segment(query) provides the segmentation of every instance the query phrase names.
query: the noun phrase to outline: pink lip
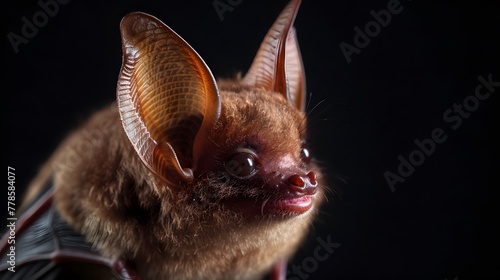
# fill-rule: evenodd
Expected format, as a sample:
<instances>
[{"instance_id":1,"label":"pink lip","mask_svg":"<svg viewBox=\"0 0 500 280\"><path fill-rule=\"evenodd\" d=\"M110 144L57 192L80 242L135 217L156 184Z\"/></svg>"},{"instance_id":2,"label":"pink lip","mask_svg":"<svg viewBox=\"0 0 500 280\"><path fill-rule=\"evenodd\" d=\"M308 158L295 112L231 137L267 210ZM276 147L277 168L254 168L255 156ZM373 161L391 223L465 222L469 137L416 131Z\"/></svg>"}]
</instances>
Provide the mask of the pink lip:
<instances>
[{"instance_id":1,"label":"pink lip","mask_svg":"<svg viewBox=\"0 0 500 280\"><path fill-rule=\"evenodd\" d=\"M278 200L272 200L258 201L241 198L236 198L226 201L226 204L229 208L246 216L257 216L286 214L291 215L299 215L304 213L311 209L314 195L303 195L303 196L292 198L286 198Z\"/></svg>"},{"instance_id":2,"label":"pink lip","mask_svg":"<svg viewBox=\"0 0 500 280\"><path fill-rule=\"evenodd\" d=\"M298 214L302 214L311 208L312 204L312 195L305 195L300 197L275 201L268 201L264 207L265 208L271 210L271 209L286 212L294 212Z\"/></svg>"}]
</instances>

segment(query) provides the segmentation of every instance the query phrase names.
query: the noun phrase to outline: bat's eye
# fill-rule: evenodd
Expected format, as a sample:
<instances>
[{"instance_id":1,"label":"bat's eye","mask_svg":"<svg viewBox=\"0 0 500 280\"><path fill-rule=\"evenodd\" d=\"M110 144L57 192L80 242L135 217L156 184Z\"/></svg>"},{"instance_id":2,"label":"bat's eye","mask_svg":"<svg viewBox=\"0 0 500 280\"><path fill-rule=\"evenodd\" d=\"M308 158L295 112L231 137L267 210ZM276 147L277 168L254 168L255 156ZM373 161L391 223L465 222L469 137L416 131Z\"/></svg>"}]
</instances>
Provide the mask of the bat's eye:
<instances>
[{"instance_id":1,"label":"bat's eye","mask_svg":"<svg viewBox=\"0 0 500 280\"><path fill-rule=\"evenodd\" d=\"M309 148L306 144L302 144L301 151L301 158L304 163L308 164L310 163L312 158Z\"/></svg>"},{"instance_id":2,"label":"bat's eye","mask_svg":"<svg viewBox=\"0 0 500 280\"><path fill-rule=\"evenodd\" d=\"M257 172L256 165L256 157L253 152L247 151L242 151L234 154L226 161L225 166L226 169L229 174L239 179L244 179L248 178L252 176Z\"/></svg>"}]
</instances>

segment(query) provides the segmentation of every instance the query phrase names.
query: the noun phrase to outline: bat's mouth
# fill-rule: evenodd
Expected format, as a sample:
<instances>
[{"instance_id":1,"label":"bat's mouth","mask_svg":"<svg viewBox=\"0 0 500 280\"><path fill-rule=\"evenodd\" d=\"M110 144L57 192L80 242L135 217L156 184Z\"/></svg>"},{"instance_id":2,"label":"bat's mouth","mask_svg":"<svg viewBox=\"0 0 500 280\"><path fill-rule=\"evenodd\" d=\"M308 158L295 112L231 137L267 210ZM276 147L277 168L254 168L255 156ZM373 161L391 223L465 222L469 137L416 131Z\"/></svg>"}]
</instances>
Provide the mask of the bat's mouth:
<instances>
[{"instance_id":1,"label":"bat's mouth","mask_svg":"<svg viewBox=\"0 0 500 280\"><path fill-rule=\"evenodd\" d=\"M279 200L269 200L263 203L264 210L267 210L267 212L285 213L296 214L300 214L304 213L310 209L311 209L313 200L313 195L304 195L304 196L293 198L287 198Z\"/></svg>"},{"instance_id":2,"label":"bat's mouth","mask_svg":"<svg viewBox=\"0 0 500 280\"><path fill-rule=\"evenodd\" d=\"M301 175L296 174L289 176L273 176L265 181L255 181L245 186L241 183L240 188L243 192L224 201L227 208L244 216L248 218L269 216L270 217L284 217L297 216L305 213L312 209L318 192L318 183L314 172L305 173Z\"/></svg>"},{"instance_id":3,"label":"bat's mouth","mask_svg":"<svg viewBox=\"0 0 500 280\"><path fill-rule=\"evenodd\" d=\"M282 217L297 216L307 212L313 208L314 200L317 194L312 194L308 195L287 195L278 197L274 196L271 198L253 198L239 197L230 199L225 202L226 206L233 211L240 213L244 216L249 218L269 216L274 217Z\"/></svg>"}]
</instances>

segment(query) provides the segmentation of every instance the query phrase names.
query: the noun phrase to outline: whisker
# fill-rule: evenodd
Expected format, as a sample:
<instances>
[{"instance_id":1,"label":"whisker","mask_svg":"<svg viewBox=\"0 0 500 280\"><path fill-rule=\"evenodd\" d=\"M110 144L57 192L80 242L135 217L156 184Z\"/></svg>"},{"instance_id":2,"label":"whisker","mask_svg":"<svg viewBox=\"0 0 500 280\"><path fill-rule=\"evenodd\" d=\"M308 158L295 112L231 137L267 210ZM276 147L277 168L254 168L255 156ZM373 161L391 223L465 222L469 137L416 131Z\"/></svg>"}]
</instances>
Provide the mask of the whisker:
<instances>
[{"instance_id":1,"label":"whisker","mask_svg":"<svg viewBox=\"0 0 500 280\"><path fill-rule=\"evenodd\" d=\"M269 200L269 198L267 199L262 203L261 210L261 215L264 216L264 210L265 206Z\"/></svg>"},{"instance_id":2,"label":"whisker","mask_svg":"<svg viewBox=\"0 0 500 280\"><path fill-rule=\"evenodd\" d=\"M321 100L310 110L309 109L307 115L311 114L316 108L324 102L326 101L326 98L325 98Z\"/></svg>"},{"instance_id":3,"label":"whisker","mask_svg":"<svg viewBox=\"0 0 500 280\"><path fill-rule=\"evenodd\" d=\"M309 118L308 121L306 128L308 130L320 121L326 121L330 120L328 118L318 119L318 118L330 109L335 106L340 106L349 110L352 110L352 106L348 105L349 104L337 103L327 105L324 109L320 110L322 111L316 112L312 117L311 113L314 111L312 111L307 114ZM318 108L320 104L322 104L327 99L323 99L312 109L314 109Z\"/></svg>"}]
</instances>

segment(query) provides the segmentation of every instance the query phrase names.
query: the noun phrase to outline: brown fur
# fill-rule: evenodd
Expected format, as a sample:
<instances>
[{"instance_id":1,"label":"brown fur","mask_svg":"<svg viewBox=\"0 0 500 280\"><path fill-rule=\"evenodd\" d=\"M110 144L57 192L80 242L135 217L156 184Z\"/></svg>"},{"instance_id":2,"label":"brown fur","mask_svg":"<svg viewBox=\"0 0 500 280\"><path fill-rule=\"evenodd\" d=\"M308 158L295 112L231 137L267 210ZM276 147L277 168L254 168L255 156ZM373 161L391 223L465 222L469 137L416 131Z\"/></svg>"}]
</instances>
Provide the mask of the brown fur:
<instances>
[{"instance_id":1,"label":"brown fur","mask_svg":"<svg viewBox=\"0 0 500 280\"><path fill-rule=\"evenodd\" d=\"M322 196L321 191L316 195L313 208L304 214L295 217L274 219L264 217L260 221L248 222L239 215L224 208L219 202L223 196L231 196L232 185L216 183L208 171L196 174L196 182L177 191L168 188L145 168L124 133L115 103L109 107L95 114L85 126L72 134L56 152L39 177L32 184L29 197L33 195L50 172L55 178L55 205L64 218L87 238L104 255L110 257L124 257L132 262L144 279L252 279L259 278L281 259L290 257L303 238L316 212ZM305 134L305 115L292 107L280 94L242 88L233 82L223 81L218 84L221 90L222 106L221 116L210 137L215 148L206 154L216 159L247 138L256 138L271 157L290 153L294 159L299 160L301 142ZM318 168L313 164L308 168L320 175ZM218 189L220 194L212 194Z\"/></svg>"}]
</instances>

